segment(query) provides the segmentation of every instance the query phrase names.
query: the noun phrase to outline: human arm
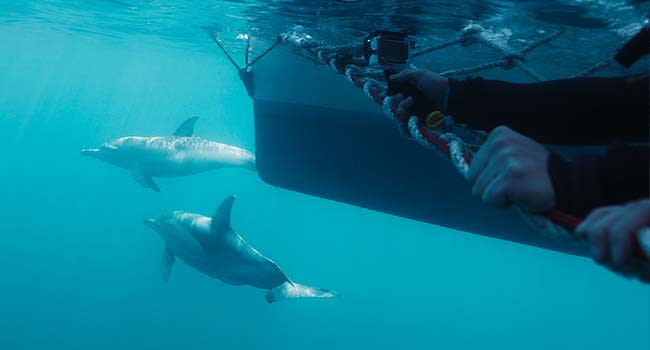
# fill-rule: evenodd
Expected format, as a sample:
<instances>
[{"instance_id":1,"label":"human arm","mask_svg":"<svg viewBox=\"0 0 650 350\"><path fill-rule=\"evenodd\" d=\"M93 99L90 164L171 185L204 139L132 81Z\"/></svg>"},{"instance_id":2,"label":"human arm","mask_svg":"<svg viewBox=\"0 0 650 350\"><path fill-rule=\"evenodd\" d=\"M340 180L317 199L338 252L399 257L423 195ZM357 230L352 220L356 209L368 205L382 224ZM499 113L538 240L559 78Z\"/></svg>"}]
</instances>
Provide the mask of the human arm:
<instances>
[{"instance_id":1,"label":"human arm","mask_svg":"<svg viewBox=\"0 0 650 350\"><path fill-rule=\"evenodd\" d=\"M650 194L650 145L635 145L613 144L602 154L582 154L566 159L556 154L550 154L548 160L548 169L555 193L555 208L579 217L584 217L594 208L633 201L646 197Z\"/></svg>"},{"instance_id":2,"label":"human arm","mask_svg":"<svg viewBox=\"0 0 650 350\"><path fill-rule=\"evenodd\" d=\"M549 144L582 145L608 144L618 140L629 142L648 142L649 83L647 75L642 77L588 78L574 78L535 83L521 84L478 78L461 81L449 80L450 88L447 112L458 122L467 124L472 128L489 131L500 125L505 125L540 142Z\"/></svg>"},{"instance_id":3,"label":"human arm","mask_svg":"<svg viewBox=\"0 0 650 350\"><path fill-rule=\"evenodd\" d=\"M472 193L487 203L496 206L507 206L511 204L517 204L530 211L537 212L556 209L578 217L583 217L596 207L618 204L640 199L648 196L650 192L650 147L646 145L611 145L606 153L597 155L578 155L569 160L550 152L541 144L506 127L499 127L493 131L475 156L470 166L467 178L473 187Z\"/></svg>"},{"instance_id":4,"label":"human arm","mask_svg":"<svg viewBox=\"0 0 650 350\"><path fill-rule=\"evenodd\" d=\"M397 94L397 98L403 100L397 111L397 115L417 115L423 117L436 109L453 117L455 121L488 132L500 125L504 125L543 143L571 145L608 144L618 140L629 142L648 142L649 81L647 75L639 76L608 78L574 78L536 83L522 84L477 78L462 80L448 79L427 70L405 71L389 77L389 94Z\"/></svg>"}]
</instances>

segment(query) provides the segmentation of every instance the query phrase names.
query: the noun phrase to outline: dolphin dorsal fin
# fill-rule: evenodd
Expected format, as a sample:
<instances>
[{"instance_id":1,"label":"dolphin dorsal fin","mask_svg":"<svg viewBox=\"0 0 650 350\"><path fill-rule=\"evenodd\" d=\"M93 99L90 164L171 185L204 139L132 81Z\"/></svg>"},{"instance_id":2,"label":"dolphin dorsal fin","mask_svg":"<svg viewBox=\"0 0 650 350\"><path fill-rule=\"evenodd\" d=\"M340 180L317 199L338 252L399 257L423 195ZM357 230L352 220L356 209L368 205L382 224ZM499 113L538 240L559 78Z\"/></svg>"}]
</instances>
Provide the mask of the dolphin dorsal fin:
<instances>
[{"instance_id":1,"label":"dolphin dorsal fin","mask_svg":"<svg viewBox=\"0 0 650 350\"><path fill-rule=\"evenodd\" d=\"M177 129L174 134L174 136L183 137L190 137L193 135L196 121L198 120L198 116L194 116L190 118L189 118L182 123Z\"/></svg>"},{"instance_id":2,"label":"dolphin dorsal fin","mask_svg":"<svg viewBox=\"0 0 650 350\"><path fill-rule=\"evenodd\" d=\"M236 196L232 195L225 198L213 215L210 230L211 234L221 234L227 232L231 230L231 224L230 222L232 207L236 199Z\"/></svg>"}]
</instances>

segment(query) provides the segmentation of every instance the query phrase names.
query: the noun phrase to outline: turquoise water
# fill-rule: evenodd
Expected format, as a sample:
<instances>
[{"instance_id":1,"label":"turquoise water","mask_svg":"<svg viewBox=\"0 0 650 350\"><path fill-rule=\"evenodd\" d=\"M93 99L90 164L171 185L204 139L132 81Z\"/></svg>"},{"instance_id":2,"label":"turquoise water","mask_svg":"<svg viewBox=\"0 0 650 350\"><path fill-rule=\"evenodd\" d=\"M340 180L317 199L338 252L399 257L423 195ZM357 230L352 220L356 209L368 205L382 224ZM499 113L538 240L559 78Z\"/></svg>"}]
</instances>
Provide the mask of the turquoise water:
<instances>
[{"instance_id":1,"label":"turquoise water","mask_svg":"<svg viewBox=\"0 0 650 350\"><path fill-rule=\"evenodd\" d=\"M0 170L0 349L213 349L359 349L474 349L479 348L526 349L646 349L650 347L650 300L648 286L618 277L585 259L491 239L395 217L267 186L253 173L231 168L184 178L158 180L162 193L145 190L134 183L127 171L81 156L78 151L121 135L167 135L191 114L200 116L196 131L199 136L255 150L252 104L234 71L199 28L215 21L229 32L248 25L238 4L201 2L203 11L184 11L181 26L171 2L149 2L134 9L118 2L23 2L0 6ZM141 220L176 208L210 215L223 198L233 193L239 196L233 214L233 226L255 247L278 263L294 280L337 290L343 297L333 300L293 300L267 305L260 289L230 286L209 278L177 261L168 284L161 283L158 267L164 244ZM133 24L129 31L115 29Z\"/></svg>"}]
</instances>

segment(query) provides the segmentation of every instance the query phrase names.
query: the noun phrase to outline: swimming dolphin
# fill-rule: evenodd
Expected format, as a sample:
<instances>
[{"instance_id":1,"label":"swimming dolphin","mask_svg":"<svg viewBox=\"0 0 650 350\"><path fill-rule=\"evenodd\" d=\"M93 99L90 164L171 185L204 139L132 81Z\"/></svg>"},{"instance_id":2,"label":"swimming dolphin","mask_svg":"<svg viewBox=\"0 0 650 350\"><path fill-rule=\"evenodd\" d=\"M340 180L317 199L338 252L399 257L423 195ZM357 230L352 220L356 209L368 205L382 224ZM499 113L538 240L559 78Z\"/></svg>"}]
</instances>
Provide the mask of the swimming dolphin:
<instances>
[{"instance_id":1,"label":"swimming dolphin","mask_svg":"<svg viewBox=\"0 0 650 350\"><path fill-rule=\"evenodd\" d=\"M337 293L330 290L301 285L292 281L274 262L261 254L232 229L230 221L232 207L236 197L231 195L224 200L211 218L197 214L179 211L175 211L161 215L158 219L148 219L144 221L167 243L161 261L160 268L163 280L167 282L176 256L196 270L231 285L247 285L268 290L264 298L269 304L281 299L309 297L318 298L330 298L337 297Z\"/></svg>"},{"instance_id":2,"label":"swimming dolphin","mask_svg":"<svg viewBox=\"0 0 650 350\"><path fill-rule=\"evenodd\" d=\"M176 131L173 136L146 137L138 136L126 136L109 141L98 148L82 149L81 153L129 170L135 181L142 186L160 192L160 189L154 181L153 177L177 177L195 174L228 166L239 167L255 171L255 155L249 151L244 149L203 139L193 135L194 127L198 117L190 117Z\"/></svg>"}]
</instances>

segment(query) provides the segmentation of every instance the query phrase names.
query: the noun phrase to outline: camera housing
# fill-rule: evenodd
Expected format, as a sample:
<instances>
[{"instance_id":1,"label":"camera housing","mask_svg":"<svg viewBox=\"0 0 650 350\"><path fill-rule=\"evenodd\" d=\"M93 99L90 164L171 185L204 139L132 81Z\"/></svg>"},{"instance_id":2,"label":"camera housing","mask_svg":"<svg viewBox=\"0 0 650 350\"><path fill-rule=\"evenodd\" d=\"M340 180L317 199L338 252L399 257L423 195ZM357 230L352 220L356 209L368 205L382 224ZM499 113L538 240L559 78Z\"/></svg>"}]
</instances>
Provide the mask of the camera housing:
<instances>
[{"instance_id":1,"label":"camera housing","mask_svg":"<svg viewBox=\"0 0 650 350\"><path fill-rule=\"evenodd\" d=\"M368 65L375 66L394 66L403 65L408 62L411 43L408 35L404 33L387 31L374 31L367 36L364 40L363 46L364 52L364 56Z\"/></svg>"}]
</instances>

